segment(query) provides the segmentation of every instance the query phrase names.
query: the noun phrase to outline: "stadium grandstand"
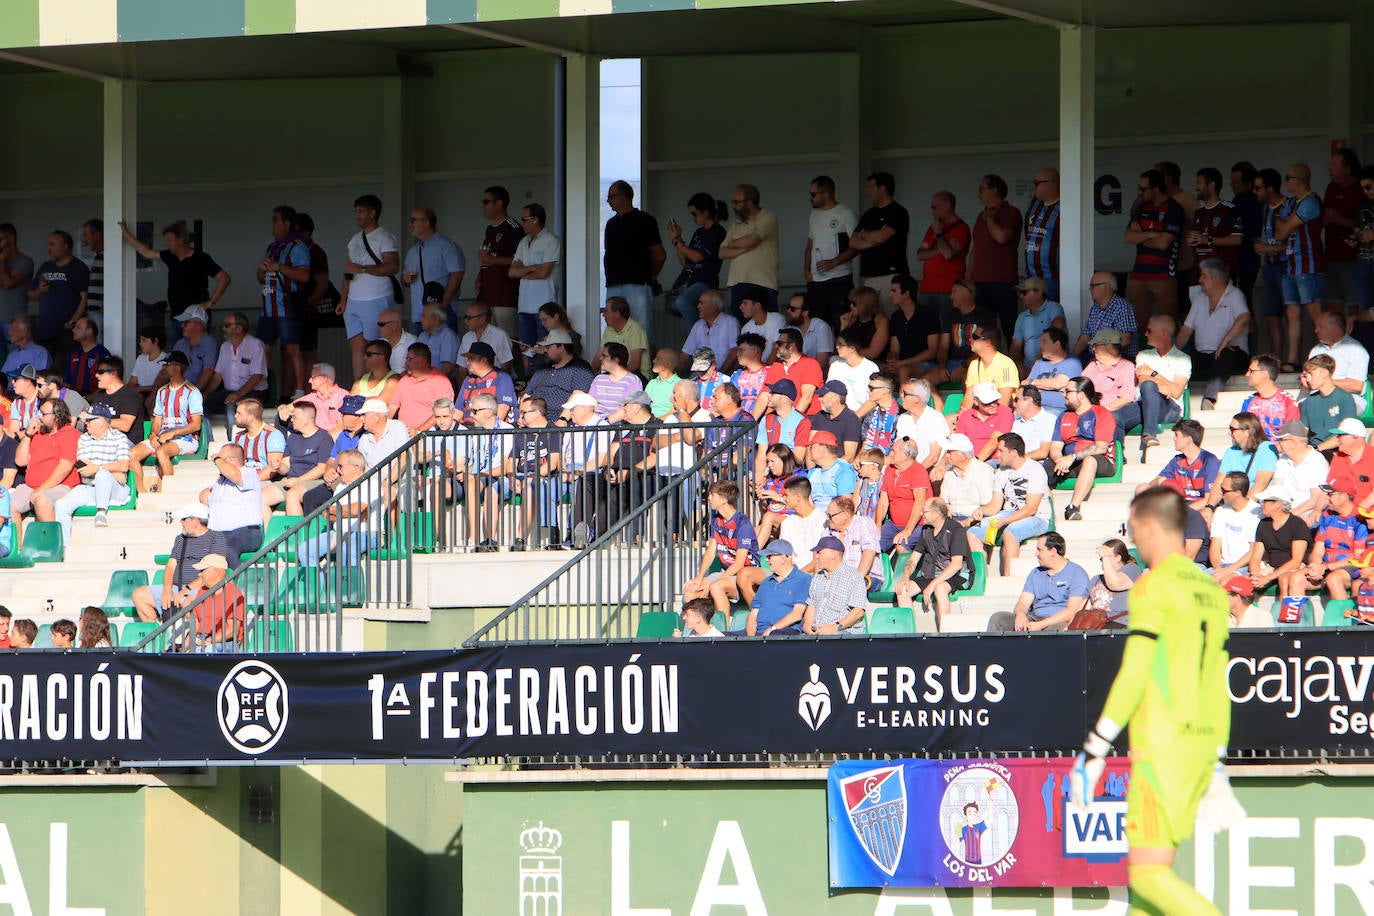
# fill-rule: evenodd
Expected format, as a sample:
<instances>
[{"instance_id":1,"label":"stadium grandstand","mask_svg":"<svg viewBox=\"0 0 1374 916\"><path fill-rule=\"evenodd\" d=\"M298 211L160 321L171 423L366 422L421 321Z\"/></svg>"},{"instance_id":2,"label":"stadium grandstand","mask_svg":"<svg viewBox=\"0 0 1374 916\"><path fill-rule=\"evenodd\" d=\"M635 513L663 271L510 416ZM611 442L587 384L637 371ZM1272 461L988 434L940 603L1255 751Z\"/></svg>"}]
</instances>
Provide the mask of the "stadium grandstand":
<instances>
[{"instance_id":1,"label":"stadium grandstand","mask_svg":"<svg viewBox=\"0 0 1374 916\"><path fill-rule=\"evenodd\" d=\"M961 0L581 5L281 3L23 0L24 15L0 28L0 85L16 125L48 125L0 157L0 725L0 911L72 913L757 913L1126 912L1130 734L1093 740L1158 545L1133 538L1131 500L1164 487L1185 501L1188 572L1180 608L1223 594L1230 610L1230 733L1215 743L1249 817L1229 832L1176 825L1179 873L1225 912L1268 898L1296 913L1374 913L1374 828L1354 796L1369 789L1374 578L1374 199L1367 4L1215 4L1215 10ZM598 92L603 60L636 58L641 174L601 176L602 130L621 115ZM1245 97L1258 46L1291 47L1298 77L1279 81L1259 113L1197 99L1194 76L1159 72L1161 42L1231 97ZM1070 765L1101 742L1105 769L1081 811L1069 799ZM163 865L192 845L200 874L169 880Z\"/></svg>"}]
</instances>

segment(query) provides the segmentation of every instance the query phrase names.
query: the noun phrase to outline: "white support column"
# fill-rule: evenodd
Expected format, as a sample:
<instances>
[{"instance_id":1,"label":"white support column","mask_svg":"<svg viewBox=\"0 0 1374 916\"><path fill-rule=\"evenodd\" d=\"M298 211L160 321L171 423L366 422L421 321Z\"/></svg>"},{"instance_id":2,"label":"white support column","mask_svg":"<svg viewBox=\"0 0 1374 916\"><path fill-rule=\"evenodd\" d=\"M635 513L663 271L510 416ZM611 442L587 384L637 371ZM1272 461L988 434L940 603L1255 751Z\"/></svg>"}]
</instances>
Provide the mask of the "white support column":
<instances>
[{"instance_id":1,"label":"white support column","mask_svg":"<svg viewBox=\"0 0 1374 916\"><path fill-rule=\"evenodd\" d=\"M1087 277L1095 267L1093 188L1095 165L1094 83L1095 75L1095 33L1091 27L1072 26L1060 28L1060 126L1059 130L1061 191L1060 237L1060 299L1065 311L1072 340L1081 328L1087 300Z\"/></svg>"},{"instance_id":2,"label":"white support column","mask_svg":"<svg viewBox=\"0 0 1374 916\"><path fill-rule=\"evenodd\" d=\"M581 326L586 352L593 352L599 344L600 322L600 200L599 105L600 96L599 57L577 54L566 57L566 131L564 144L566 187L563 205L566 215L566 236L563 240L566 299L570 313L580 313L573 321Z\"/></svg>"},{"instance_id":3,"label":"white support column","mask_svg":"<svg viewBox=\"0 0 1374 916\"><path fill-rule=\"evenodd\" d=\"M112 352L125 358L131 367L136 354L137 306L135 260L135 250L120 241L118 222L125 219L133 227L137 217L137 84L128 80L106 79L102 81L103 97L103 187L102 216L106 242L104 268L104 343Z\"/></svg>"}]
</instances>

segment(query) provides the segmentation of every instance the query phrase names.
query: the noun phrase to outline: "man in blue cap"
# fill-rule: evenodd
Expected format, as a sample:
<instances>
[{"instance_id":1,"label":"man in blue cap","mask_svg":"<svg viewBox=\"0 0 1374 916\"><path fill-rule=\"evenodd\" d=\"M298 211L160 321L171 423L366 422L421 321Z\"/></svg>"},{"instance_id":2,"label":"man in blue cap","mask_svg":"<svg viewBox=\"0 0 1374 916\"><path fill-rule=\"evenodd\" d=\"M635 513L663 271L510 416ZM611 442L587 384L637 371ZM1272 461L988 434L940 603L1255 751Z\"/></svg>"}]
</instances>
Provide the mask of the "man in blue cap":
<instances>
[{"instance_id":1,"label":"man in blue cap","mask_svg":"<svg viewBox=\"0 0 1374 916\"><path fill-rule=\"evenodd\" d=\"M845 383L836 379L832 379L816 391L823 408L809 418L814 433L825 431L833 434L840 449L841 457L852 464L855 460L863 437L863 423L848 403L848 388Z\"/></svg>"},{"instance_id":2,"label":"man in blue cap","mask_svg":"<svg viewBox=\"0 0 1374 916\"><path fill-rule=\"evenodd\" d=\"M803 632L812 635L852 635L862 633L867 606L867 591L865 581L856 568L844 563L844 543L834 536L825 536L818 541L813 551L817 567L812 579L803 616Z\"/></svg>"},{"instance_id":3,"label":"man in blue cap","mask_svg":"<svg viewBox=\"0 0 1374 916\"><path fill-rule=\"evenodd\" d=\"M775 634L800 635L799 623L804 611L812 577L795 566L791 542L776 538L761 552L768 562L770 575L761 583L753 599L743 635L752 636L767 636Z\"/></svg>"}]
</instances>

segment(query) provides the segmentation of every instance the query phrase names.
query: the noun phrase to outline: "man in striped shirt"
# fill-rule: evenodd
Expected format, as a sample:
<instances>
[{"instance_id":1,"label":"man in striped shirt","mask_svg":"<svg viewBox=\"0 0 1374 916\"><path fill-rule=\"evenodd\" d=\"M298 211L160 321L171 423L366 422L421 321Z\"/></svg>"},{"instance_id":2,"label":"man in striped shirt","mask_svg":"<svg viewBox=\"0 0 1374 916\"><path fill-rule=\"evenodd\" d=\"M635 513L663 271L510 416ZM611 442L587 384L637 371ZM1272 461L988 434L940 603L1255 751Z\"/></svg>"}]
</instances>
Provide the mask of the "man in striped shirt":
<instances>
[{"instance_id":1,"label":"man in striped shirt","mask_svg":"<svg viewBox=\"0 0 1374 916\"><path fill-rule=\"evenodd\" d=\"M77 509L84 506L96 506L95 527L108 527L108 510L111 505L120 505L128 501L130 493L126 480L130 459L130 444L127 438L109 425L116 413L110 405L98 404L90 407L77 418L86 422L86 427L77 444L76 470L82 482L54 503L54 513L62 531L64 543L70 542L72 517Z\"/></svg>"},{"instance_id":2,"label":"man in striped shirt","mask_svg":"<svg viewBox=\"0 0 1374 916\"><path fill-rule=\"evenodd\" d=\"M1148 169L1140 175L1138 200L1131 213L1131 219L1124 235L1125 242L1136 246L1135 262L1130 277L1128 296L1134 306L1138 326L1145 326L1152 314L1165 314L1178 318L1178 291L1176 277L1180 246L1185 219L1183 208L1168 195L1164 175L1159 169Z\"/></svg>"},{"instance_id":3,"label":"man in striped shirt","mask_svg":"<svg viewBox=\"0 0 1374 916\"><path fill-rule=\"evenodd\" d=\"M161 479L173 474L172 457L196 453L200 436L209 433L202 429L204 406L200 391L186 381L185 374L189 365L189 358L182 351L173 351L167 355L164 368L169 380L155 395L152 425L149 437L134 447L130 455L138 491L146 492L143 476L143 459L156 454Z\"/></svg>"},{"instance_id":4,"label":"man in striped shirt","mask_svg":"<svg viewBox=\"0 0 1374 916\"><path fill-rule=\"evenodd\" d=\"M95 387L94 371L100 361L110 355L110 351L99 342L99 326L88 315L76 320L72 328L75 346L69 356L64 380L67 387L83 395L88 395Z\"/></svg>"},{"instance_id":5,"label":"man in striped shirt","mask_svg":"<svg viewBox=\"0 0 1374 916\"><path fill-rule=\"evenodd\" d=\"M1027 277L1040 277L1049 287L1048 299L1059 301L1060 176L1056 169L1046 168L1037 172L1033 180L1033 199L1027 208L1025 218L1025 272Z\"/></svg>"},{"instance_id":6,"label":"man in striped shirt","mask_svg":"<svg viewBox=\"0 0 1374 916\"><path fill-rule=\"evenodd\" d=\"M1278 212L1275 222L1275 241L1286 244L1287 270L1282 282L1283 299L1291 336L1297 336L1300 304L1314 323L1321 316L1326 265L1322 236L1324 222L1321 198L1310 188L1311 168L1303 163L1295 163L1286 170L1284 179L1290 198Z\"/></svg>"}]
</instances>

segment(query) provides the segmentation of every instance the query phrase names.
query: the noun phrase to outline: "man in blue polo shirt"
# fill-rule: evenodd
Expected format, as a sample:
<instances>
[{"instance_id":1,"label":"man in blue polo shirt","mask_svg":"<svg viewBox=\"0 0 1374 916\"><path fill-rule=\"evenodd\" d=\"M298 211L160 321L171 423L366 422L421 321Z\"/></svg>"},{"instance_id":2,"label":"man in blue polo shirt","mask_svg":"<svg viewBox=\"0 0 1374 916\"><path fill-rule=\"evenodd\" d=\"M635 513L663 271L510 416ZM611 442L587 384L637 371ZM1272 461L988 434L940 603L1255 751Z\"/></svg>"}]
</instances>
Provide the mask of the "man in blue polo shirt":
<instances>
[{"instance_id":1,"label":"man in blue polo shirt","mask_svg":"<svg viewBox=\"0 0 1374 916\"><path fill-rule=\"evenodd\" d=\"M751 606L743 635L800 634L800 620L805 608L812 577L795 566L792 545L786 540L778 539L771 542L761 553L769 562L770 575L760 585Z\"/></svg>"}]
</instances>

